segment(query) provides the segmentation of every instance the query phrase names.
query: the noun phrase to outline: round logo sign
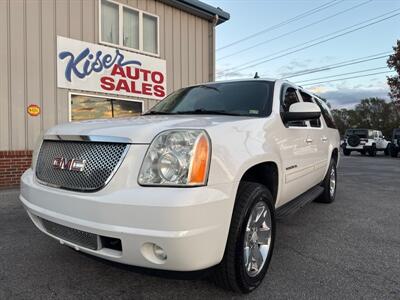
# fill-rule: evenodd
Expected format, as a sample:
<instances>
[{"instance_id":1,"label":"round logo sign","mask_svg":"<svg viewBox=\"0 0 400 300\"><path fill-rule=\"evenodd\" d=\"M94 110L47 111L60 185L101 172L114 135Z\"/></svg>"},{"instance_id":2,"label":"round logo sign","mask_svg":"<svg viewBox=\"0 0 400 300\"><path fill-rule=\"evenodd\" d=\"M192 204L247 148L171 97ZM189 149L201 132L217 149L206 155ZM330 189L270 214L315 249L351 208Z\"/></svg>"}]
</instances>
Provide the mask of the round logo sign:
<instances>
[{"instance_id":1,"label":"round logo sign","mask_svg":"<svg viewBox=\"0 0 400 300\"><path fill-rule=\"evenodd\" d=\"M35 104L30 104L32 105L29 105L27 109L27 113L31 116L38 116L40 113L40 108L39 106Z\"/></svg>"}]
</instances>

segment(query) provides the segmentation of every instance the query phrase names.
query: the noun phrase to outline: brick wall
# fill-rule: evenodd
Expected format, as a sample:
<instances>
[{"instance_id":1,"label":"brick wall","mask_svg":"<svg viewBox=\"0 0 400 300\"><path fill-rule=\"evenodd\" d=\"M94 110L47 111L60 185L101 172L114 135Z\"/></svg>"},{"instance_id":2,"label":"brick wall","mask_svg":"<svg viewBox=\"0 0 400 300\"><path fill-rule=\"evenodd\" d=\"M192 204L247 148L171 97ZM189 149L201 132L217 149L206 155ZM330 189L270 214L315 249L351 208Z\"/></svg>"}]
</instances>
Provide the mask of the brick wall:
<instances>
[{"instance_id":1,"label":"brick wall","mask_svg":"<svg viewBox=\"0 0 400 300\"><path fill-rule=\"evenodd\" d=\"M28 150L23 150L21 151L0 151L0 189L8 187L19 186L20 178L23 172L31 166L32 151Z\"/></svg>"}]
</instances>

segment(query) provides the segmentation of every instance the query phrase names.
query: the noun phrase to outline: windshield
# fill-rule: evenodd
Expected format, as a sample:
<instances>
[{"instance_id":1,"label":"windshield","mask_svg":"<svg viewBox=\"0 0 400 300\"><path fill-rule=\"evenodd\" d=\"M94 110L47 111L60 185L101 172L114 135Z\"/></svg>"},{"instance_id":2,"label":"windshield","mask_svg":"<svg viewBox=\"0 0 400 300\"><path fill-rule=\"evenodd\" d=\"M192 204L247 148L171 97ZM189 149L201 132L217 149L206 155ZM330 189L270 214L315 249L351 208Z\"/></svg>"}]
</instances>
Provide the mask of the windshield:
<instances>
[{"instance_id":1,"label":"windshield","mask_svg":"<svg viewBox=\"0 0 400 300\"><path fill-rule=\"evenodd\" d=\"M360 129L348 129L347 131L346 129L346 134L345 134L347 137L351 135L356 135L360 137L361 138L368 138L368 130Z\"/></svg>"},{"instance_id":2,"label":"windshield","mask_svg":"<svg viewBox=\"0 0 400 300\"><path fill-rule=\"evenodd\" d=\"M258 117L267 116L271 113L274 82L264 81L244 81L240 82L216 83L205 84L181 89L171 94L145 114L221 114L243 116L251 116Z\"/></svg>"}]
</instances>

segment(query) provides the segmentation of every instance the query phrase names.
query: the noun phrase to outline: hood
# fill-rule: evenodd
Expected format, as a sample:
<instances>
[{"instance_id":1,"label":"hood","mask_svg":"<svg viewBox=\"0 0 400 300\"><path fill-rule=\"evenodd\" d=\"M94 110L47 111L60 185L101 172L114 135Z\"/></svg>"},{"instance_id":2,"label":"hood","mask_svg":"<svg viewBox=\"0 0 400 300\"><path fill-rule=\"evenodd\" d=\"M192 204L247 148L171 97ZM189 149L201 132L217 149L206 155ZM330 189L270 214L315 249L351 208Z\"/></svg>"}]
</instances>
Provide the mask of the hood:
<instances>
[{"instance_id":1,"label":"hood","mask_svg":"<svg viewBox=\"0 0 400 300\"><path fill-rule=\"evenodd\" d=\"M58 125L48 130L45 135L85 135L119 137L129 138L134 143L150 143L157 134L163 131L171 129L180 129L184 128L191 129L205 129L223 124L229 122L238 122L247 119L252 119L247 117L226 116L202 115L155 115L151 116L143 116L130 118L99 120L94 120L78 122L72 122Z\"/></svg>"}]
</instances>

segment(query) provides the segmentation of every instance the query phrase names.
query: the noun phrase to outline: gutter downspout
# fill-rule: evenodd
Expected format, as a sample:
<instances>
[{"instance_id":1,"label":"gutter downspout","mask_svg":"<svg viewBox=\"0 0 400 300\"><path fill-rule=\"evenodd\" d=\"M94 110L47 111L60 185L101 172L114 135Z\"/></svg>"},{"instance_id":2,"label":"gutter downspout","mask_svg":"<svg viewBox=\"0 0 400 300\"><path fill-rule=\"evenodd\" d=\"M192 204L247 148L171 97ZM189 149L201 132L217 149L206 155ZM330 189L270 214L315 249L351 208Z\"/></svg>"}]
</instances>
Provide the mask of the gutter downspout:
<instances>
[{"instance_id":1,"label":"gutter downspout","mask_svg":"<svg viewBox=\"0 0 400 300\"><path fill-rule=\"evenodd\" d=\"M208 37L209 41L209 81L215 81L216 66L216 62L215 47L216 47L215 42L215 28L217 24L219 19L219 15L214 15L209 25L209 33Z\"/></svg>"}]
</instances>

